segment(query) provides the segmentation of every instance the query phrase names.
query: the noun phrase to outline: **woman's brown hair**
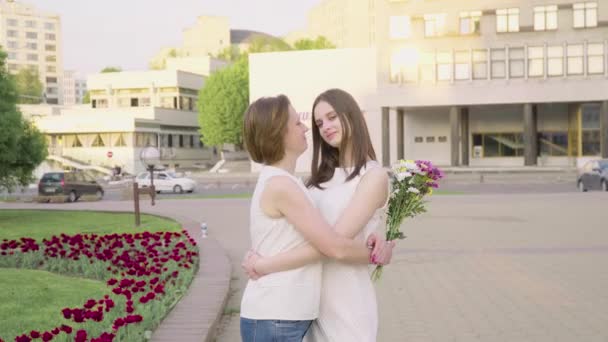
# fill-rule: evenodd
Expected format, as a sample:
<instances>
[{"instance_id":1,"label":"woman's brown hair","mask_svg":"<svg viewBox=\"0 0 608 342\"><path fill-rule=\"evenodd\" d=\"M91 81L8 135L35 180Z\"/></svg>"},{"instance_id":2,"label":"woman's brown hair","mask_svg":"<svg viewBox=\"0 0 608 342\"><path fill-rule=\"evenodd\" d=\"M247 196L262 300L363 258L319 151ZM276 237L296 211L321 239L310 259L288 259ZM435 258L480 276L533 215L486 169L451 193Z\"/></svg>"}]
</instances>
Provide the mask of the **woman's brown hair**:
<instances>
[{"instance_id":1,"label":"woman's brown hair","mask_svg":"<svg viewBox=\"0 0 608 342\"><path fill-rule=\"evenodd\" d=\"M354 164L354 169L345 180L349 181L358 175L368 160L376 160L376 155L372 145L367 126L360 107L350 94L340 89L330 89L319 95L314 101L312 111L313 154L310 178L307 182L307 186L321 188L320 184L329 181L333 176L336 168L344 164L344 156L340 155L340 151L346 151L349 143L351 147L351 159ZM319 129L315 123L314 111L319 102L326 102L334 109L341 123L343 132L339 149L331 146L322 139Z\"/></svg>"},{"instance_id":2,"label":"woman's brown hair","mask_svg":"<svg viewBox=\"0 0 608 342\"><path fill-rule=\"evenodd\" d=\"M250 104L244 115L243 134L243 139L246 150L248 151L253 161L268 165L274 164L283 158L285 154L284 137L286 133L289 116L289 112L290 100L284 95L279 95L275 97L262 97Z\"/></svg>"}]
</instances>

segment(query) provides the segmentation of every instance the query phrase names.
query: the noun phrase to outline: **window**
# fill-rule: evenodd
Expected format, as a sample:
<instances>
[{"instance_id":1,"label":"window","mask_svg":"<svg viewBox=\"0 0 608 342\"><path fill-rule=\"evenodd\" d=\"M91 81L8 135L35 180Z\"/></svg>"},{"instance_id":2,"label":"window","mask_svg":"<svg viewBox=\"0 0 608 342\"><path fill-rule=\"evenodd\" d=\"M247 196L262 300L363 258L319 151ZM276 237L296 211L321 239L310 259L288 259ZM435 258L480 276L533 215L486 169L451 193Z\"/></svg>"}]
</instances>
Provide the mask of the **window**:
<instances>
[{"instance_id":1,"label":"window","mask_svg":"<svg viewBox=\"0 0 608 342\"><path fill-rule=\"evenodd\" d=\"M424 15L425 25L425 37L433 37L442 35L445 33L446 19L446 14L430 14Z\"/></svg>"},{"instance_id":2,"label":"window","mask_svg":"<svg viewBox=\"0 0 608 342\"><path fill-rule=\"evenodd\" d=\"M519 32L519 8L510 8L508 9L500 9L496 10L496 16L497 32L501 33L506 32Z\"/></svg>"},{"instance_id":3,"label":"window","mask_svg":"<svg viewBox=\"0 0 608 342\"><path fill-rule=\"evenodd\" d=\"M439 52L437 55L437 77L439 81L450 81L452 78L452 56L451 52Z\"/></svg>"},{"instance_id":4,"label":"window","mask_svg":"<svg viewBox=\"0 0 608 342\"><path fill-rule=\"evenodd\" d=\"M588 74L604 74L604 47L603 43L589 43L587 46L587 68Z\"/></svg>"},{"instance_id":5,"label":"window","mask_svg":"<svg viewBox=\"0 0 608 342\"><path fill-rule=\"evenodd\" d=\"M573 5L573 14L574 28L597 27L597 2L587 2L585 3L577 3Z\"/></svg>"},{"instance_id":6,"label":"window","mask_svg":"<svg viewBox=\"0 0 608 342\"><path fill-rule=\"evenodd\" d=\"M38 38L38 34L35 32L26 32L26 38L31 39L36 39Z\"/></svg>"},{"instance_id":7,"label":"window","mask_svg":"<svg viewBox=\"0 0 608 342\"><path fill-rule=\"evenodd\" d=\"M470 55L469 51L455 51L455 80L470 80Z\"/></svg>"},{"instance_id":8,"label":"window","mask_svg":"<svg viewBox=\"0 0 608 342\"><path fill-rule=\"evenodd\" d=\"M435 81L435 73L436 67L435 69L436 62L435 57L435 53L431 52L422 52L420 55L420 79L423 81Z\"/></svg>"},{"instance_id":9,"label":"window","mask_svg":"<svg viewBox=\"0 0 608 342\"><path fill-rule=\"evenodd\" d=\"M7 46L9 48L13 49L17 49L18 47L18 43L15 41L8 41Z\"/></svg>"},{"instance_id":10,"label":"window","mask_svg":"<svg viewBox=\"0 0 608 342\"><path fill-rule=\"evenodd\" d=\"M539 151L540 155L557 156L568 156L568 132L540 132L538 135L538 141Z\"/></svg>"},{"instance_id":11,"label":"window","mask_svg":"<svg viewBox=\"0 0 608 342\"><path fill-rule=\"evenodd\" d=\"M481 146L483 157L508 157L523 156L524 152L523 135L522 133L480 133L472 135L473 141L473 146Z\"/></svg>"},{"instance_id":12,"label":"window","mask_svg":"<svg viewBox=\"0 0 608 342\"><path fill-rule=\"evenodd\" d=\"M56 71L56 67L54 66L50 66L50 65L46 67L46 71L50 73L55 73Z\"/></svg>"},{"instance_id":13,"label":"window","mask_svg":"<svg viewBox=\"0 0 608 342\"><path fill-rule=\"evenodd\" d=\"M9 63L8 66L8 70L11 71L17 71L18 69L18 65L13 63Z\"/></svg>"},{"instance_id":14,"label":"window","mask_svg":"<svg viewBox=\"0 0 608 342\"><path fill-rule=\"evenodd\" d=\"M105 145L102 139L100 134L97 134L91 146L94 147L105 147Z\"/></svg>"},{"instance_id":15,"label":"window","mask_svg":"<svg viewBox=\"0 0 608 342\"><path fill-rule=\"evenodd\" d=\"M561 76L564 74L563 67L563 56L564 54L562 46L548 46L547 50L548 62L547 66L548 70L547 72L548 76Z\"/></svg>"},{"instance_id":16,"label":"window","mask_svg":"<svg viewBox=\"0 0 608 342\"><path fill-rule=\"evenodd\" d=\"M52 41L56 40L56 35L52 33L46 33L45 35L45 39L48 40L54 40Z\"/></svg>"},{"instance_id":17,"label":"window","mask_svg":"<svg viewBox=\"0 0 608 342\"><path fill-rule=\"evenodd\" d=\"M497 78L497 79L506 77L505 50L504 48L500 49L491 49L491 78Z\"/></svg>"},{"instance_id":18,"label":"window","mask_svg":"<svg viewBox=\"0 0 608 342\"><path fill-rule=\"evenodd\" d=\"M473 79L487 79L487 70L488 66L487 57L487 50L473 50Z\"/></svg>"},{"instance_id":19,"label":"window","mask_svg":"<svg viewBox=\"0 0 608 342\"><path fill-rule=\"evenodd\" d=\"M433 136L427 136L426 138L426 142L429 143L434 143L435 141L435 137Z\"/></svg>"},{"instance_id":20,"label":"window","mask_svg":"<svg viewBox=\"0 0 608 342\"><path fill-rule=\"evenodd\" d=\"M528 76L533 77L540 77L544 75L544 47L528 47Z\"/></svg>"},{"instance_id":21,"label":"window","mask_svg":"<svg viewBox=\"0 0 608 342\"><path fill-rule=\"evenodd\" d=\"M415 143L422 143L423 141L423 137L415 137L414 139Z\"/></svg>"},{"instance_id":22,"label":"window","mask_svg":"<svg viewBox=\"0 0 608 342\"><path fill-rule=\"evenodd\" d=\"M401 81L416 82L418 79L418 53L415 49L409 48L401 48L392 53L390 69L391 75L391 82L397 82Z\"/></svg>"},{"instance_id":23,"label":"window","mask_svg":"<svg viewBox=\"0 0 608 342\"><path fill-rule=\"evenodd\" d=\"M37 50L37 43L29 42L27 43L26 44L26 49L35 50Z\"/></svg>"},{"instance_id":24,"label":"window","mask_svg":"<svg viewBox=\"0 0 608 342\"><path fill-rule=\"evenodd\" d=\"M482 13L481 11L475 11L471 12L460 12L460 34L465 35L479 33L480 31L480 20Z\"/></svg>"},{"instance_id":25,"label":"window","mask_svg":"<svg viewBox=\"0 0 608 342\"><path fill-rule=\"evenodd\" d=\"M57 46L48 44L46 45L45 46L45 50L48 51L56 51L56 47Z\"/></svg>"},{"instance_id":26,"label":"window","mask_svg":"<svg viewBox=\"0 0 608 342\"><path fill-rule=\"evenodd\" d=\"M73 135L73 140L71 146L73 148L78 147L82 147L82 144L78 136L76 134L74 137Z\"/></svg>"},{"instance_id":27,"label":"window","mask_svg":"<svg viewBox=\"0 0 608 342\"><path fill-rule=\"evenodd\" d=\"M447 136L439 136L438 138L438 142L441 143L446 143L447 141Z\"/></svg>"},{"instance_id":28,"label":"window","mask_svg":"<svg viewBox=\"0 0 608 342\"><path fill-rule=\"evenodd\" d=\"M523 47L516 48L509 48L509 74L510 78L520 78L524 77L525 73L525 53Z\"/></svg>"},{"instance_id":29,"label":"window","mask_svg":"<svg viewBox=\"0 0 608 342\"><path fill-rule=\"evenodd\" d=\"M583 47L582 43L577 45L567 45L567 75L583 75Z\"/></svg>"},{"instance_id":30,"label":"window","mask_svg":"<svg viewBox=\"0 0 608 342\"><path fill-rule=\"evenodd\" d=\"M168 140L167 145L167 147L173 147L173 135L169 134L170 135L167 135Z\"/></svg>"},{"instance_id":31,"label":"window","mask_svg":"<svg viewBox=\"0 0 608 342\"><path fill-rule=\"evenodd\" d=\"M402 39L409 38L411 34L411 30L410 17L406 16L391 16L389 21L390 29L390 39Z\"/></svg>"},{"instance_id":32,"label":"window","mask_svg":"<svg viewBox=\"0 0 608 342\"><path fill-rule=\"evenodd\" d=\"M189 137L189 146L190 148L194 148L195 146L195 136L191 135Z\"/></svg>"},{"instance_id":33,"label":"window","mask_svg":"<svg viewBox=\"0 0 608 342\"><path fill-rule=\"evenodd\" d=\"M584 156L595 156L600 154L600 104L587 104L582 106L582 151Z\"/></svg>"},{"instance_id":34,"label":"window","mask_svg":"<svg viewBox=\"0 0 608 342\"><path fill-rule=\"evenodd\" d=\"M7 19L7 26L18 26L18 20L16 19Z\"/></svg>"},{"instance_id":35,"label":"window","mask_svg":"<svg viewBox=\"0 0 608 342\"><path fill-rule=\"evenodd\" d=\"M55 77L46 77L46 83L57 83L57 78Z\"/></svg>"},{"instance_id":36,"label":"window","mask_svg":"<svg viewBox=\"0 0 608 342\"><path fill-rule=\"evenodd\" d=\"M38 55L36 54L27 54L27 60L30 61L38 61Z\"/></svg>"},{"instance_id":37,"label":"window","mask_svg":"<svg viewBox=\"0 0 608 342\"><path fill-rule=\"evenodd\" d=\"M11 37L15 38L18 37L18 32L15 30L8 30L7 33L7 37Z\"/></svg>"},{"instance_id":38,"label":"window","mask_svg":"<svg viewBox=\"0 0 608 342\"><path fill-rule=\"evenodd\" d=\"M56 56L52 55L47 55L45 58L46 61L49 62L56 62Z\"/></svg>"},{"instance_id":39,"label":"window","mask_svg":"<svg viewBox=\"0 0 608 342\"><path fill-rule=\"evenodd\" d=\"M115 141L114 146L117 147L125 147L126 145L125 141L124 134L119 134L116 140Z\"/></svg>"},{"instance_id":40,"label":"window","mask_svg":"<svg viewBox=\"0 0 608 342\"><path fill-rule=\"evenodd\" d=\"M183 135L179 134L181 135L178 135L179 143L179 147L182 148L184 147L184 142Z\"/></svg>"},{"instance_id":41,"label":"window","mask_svg":"<svg viewBox=\"0 0 608 342\"><path fill-rule=\"evenodd\" d=\"M45 23L44 28L47 30L54 30L55 28L55 24L53 23L47 23L49 22Z\"/></svg>"},{"instance_id":42,"label":"window","mask_svg":"<svg viewBox=\"0 0 608 342\"><path fill-rule=\"evenodd\" d=\"M35 28L37 27L36 22L31 20L27 20L25 23L25 26L28 28Z\"/></svg>"},{"instance_id":43,"label":"window","mask_svg":"<svg viewBox=\"0 0 608 342\"><path fill-rule=\"evenodd\" d=\"M49 94L54 95L58 94L58 89L55 87L47 87L46 89L46 93Z\"/></svg>"},{"instance_id":44,"label":"window","mask_svg":"<svg viewBox=\"0 0 608 342\"><path fill-rule=\"evenodd\" d=\"M550 6L542 6L534 7L534 28L536 31L553 30L557 30L557 11L558 9L556 5Z\"/></svg>"}]
</instances>

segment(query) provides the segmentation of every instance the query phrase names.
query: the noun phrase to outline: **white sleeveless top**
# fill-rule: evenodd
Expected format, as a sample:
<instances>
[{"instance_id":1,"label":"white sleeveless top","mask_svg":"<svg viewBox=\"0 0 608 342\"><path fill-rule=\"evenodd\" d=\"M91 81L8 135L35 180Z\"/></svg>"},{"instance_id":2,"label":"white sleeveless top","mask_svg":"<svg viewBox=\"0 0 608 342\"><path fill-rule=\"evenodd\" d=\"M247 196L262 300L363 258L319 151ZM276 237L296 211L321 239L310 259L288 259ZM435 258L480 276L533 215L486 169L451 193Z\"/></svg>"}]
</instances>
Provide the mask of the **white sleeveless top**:
<instances>
[{"instance_id":1,"label":"white sleeveless top","mask_svg":"<svg viewBox=\"0 0 608 342\"><path fill-rule=\"evenodd\" d=\"M241 306L241 317L250 319L287 320L310 320L318 318L321 281L321 262L316 262L297 269L266 275L257 280L249 280L243 295ZM272 256L292 249L307 243L303 236L284 218L271 218L264 213L260 205L260 201L267 182L271 178L277 176L286 176L290 178L296 183L312 202L312 198L301 181L283 169L265 165L261 170L251 201L250 216L250 228L252 248L263 256Z\"/></svg>"},{"instance_id":2,"label":"white sleeveless top","mask_svg":"<svg viewBox=\"0 0 608 342\"><path fill-rule=\"evenodd\" d=\"M327 259L323 264L323 277L322 282L320 311L318 319L313 323L305 338L305 342L376 342L378 323L377 305L375 290L370 277L370 266L361 264L351 264ZM364 174L374 168L381 168L380 164L375 161L369 161L365 168L361 169L360 174L348 182L344 181L353 169L336 168L333 178L322 184L323 190L316 188L311 189L311 195L324 218L331 226L335 225L353 197L359 183ZM377 209L373 216L363 229L354 239L363 242L374 231L382 235L384 231L386 204L383 208Z\"/></svg>"}]
</instances>

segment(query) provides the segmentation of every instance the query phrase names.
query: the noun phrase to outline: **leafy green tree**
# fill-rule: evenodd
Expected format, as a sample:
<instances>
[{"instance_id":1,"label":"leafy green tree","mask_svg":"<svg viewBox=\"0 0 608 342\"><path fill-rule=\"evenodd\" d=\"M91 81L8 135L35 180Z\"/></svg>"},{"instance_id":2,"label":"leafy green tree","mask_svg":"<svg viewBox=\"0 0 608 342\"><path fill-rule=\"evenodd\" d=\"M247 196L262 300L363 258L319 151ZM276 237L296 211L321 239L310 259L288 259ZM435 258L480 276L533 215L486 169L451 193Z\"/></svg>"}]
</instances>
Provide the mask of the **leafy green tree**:
<instances>
[{"instance_id":1,"label":"leafy green tree","mask_svg":"<svg viewBox=\"0 0 608 342\"><path fill-rule=\"evenodd\" d=\"M113 66L109 66L104 68L99 72L102 73L108 73L121 72L122 70L122 68L120 67Z\"/></svg>"},{"instance_id":2,"label":"leafy green tree","mask_svg":"<svg viewBox=\"0 0 608 342\"><path fill-rule=\"evenodd\" d=\"M253 38L249 45L248 53L273 52L278 51L287 51L292 50L291 46L281 39L273 37L259 36L254 38Z\"/></svg>"},{"instance_id":3,"label":"leafy green tree","mask_svg":"<svg viewBox=\"0 0 608 342\"><path fill-rule=\"evenodd\" d=\"M5 63L6 55L0 48L0 100L0 133L0 179L0 189L6 189L11 190L18 185L24 186L33 181L32 173L39 164L46 158L47 152L45 138L32 124L24 119L16 106L18 95L14 78L8 74Z\"/></svg>"},{"instance_id":4,"label":"leafy green tree","mask_svg":"<svg viewBox=\"0 0 608 342\"><path fill-rule=\"evenodd\" d=\"M24 104L37 104L43 102L43 86L40 80L38 71L27 68L19 69L19 71L14 77L18 96L17 103Z\"/></svg>"},{"instance_id":5,"label":"leafy green tree","mask_svg":"<svg viewBox=\"0 0 608 342\"><path fill-rule=\"evenodd\" d=\"M203 143L209 146L221 146L226 143L234 144L238 146L242 146L242 121L243 115L248 105L249 97L249 76L247 59L241 59L235 63L214 73L207 79L204 87L200 90L198 104L200 129Z\"/></svg>"},{"instance_id":6,"label":"leafy green tree","mask_svg":"<svg viewBox=\"0 0 608 342\"><path fill-rule=\"evenodd\" d=\"M296 50L303 50L324 49L334 49L337 47L328 40L328 39L323 36L318 36L315 40L309 39L301 39L295 42L294 46Z\"/></svg>"},{"instance_id":7,"label":"leafy green tree","mask_svg":"<svg viewBox=\"0 0 608 342\"><path fill-rule=\"evenodd\" d=\"M91 102L90 97L90 91L87 90L84 95L83 98L83 103L85 104L89 104Z\"/></svg>"}]
</instances>

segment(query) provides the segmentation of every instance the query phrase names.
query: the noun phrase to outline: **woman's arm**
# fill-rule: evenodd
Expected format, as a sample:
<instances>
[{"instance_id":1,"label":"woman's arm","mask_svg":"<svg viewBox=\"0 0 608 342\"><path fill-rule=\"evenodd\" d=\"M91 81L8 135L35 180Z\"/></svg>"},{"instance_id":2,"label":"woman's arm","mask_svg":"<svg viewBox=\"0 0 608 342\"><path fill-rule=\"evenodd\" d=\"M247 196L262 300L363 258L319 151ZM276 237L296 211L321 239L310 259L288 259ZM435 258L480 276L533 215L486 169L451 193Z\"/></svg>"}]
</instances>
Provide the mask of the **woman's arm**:
<instances>
[{"instance_id":1,"label":"woman's arm","mask_svg":"<svg viewBox=\"0 0 608 342\"><path fill-rule=\"evenodd\" d=\"M352 239L364 228L374 214L376 210L385 204L388 193L388 175L384 169L379 168L371 170L363 176L349 204L340 217L333 230L340 237ZM324 253L322 247L318 246L321 252L315 248L315 242L309 239L313 246L305 245L277 255L259 258L254 255L249 255L254 258L249 264L259 274L273 273L297 268L316 261L323 257L322 253L332 258L332 255ZM387 262L392 254L393 243L385 249L386 243L385 239L373 235L374 245L373 255L378 255L379 263ZM345 257L339 260L360 263L369 263L369 249L365 254L366 258L362 258L363 254L345 255ZM327 229L317 225L317 229ZM243 266L247 269L247 260ZM296 224L296 228L300 230L300 226ZM289 216L285 215L292 224ZM305 236L307 234L301 231ZM317 209L313 210L318 213Z\"/></svg>"}]
</instances>

